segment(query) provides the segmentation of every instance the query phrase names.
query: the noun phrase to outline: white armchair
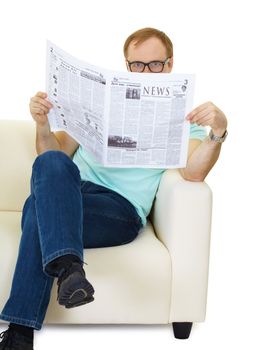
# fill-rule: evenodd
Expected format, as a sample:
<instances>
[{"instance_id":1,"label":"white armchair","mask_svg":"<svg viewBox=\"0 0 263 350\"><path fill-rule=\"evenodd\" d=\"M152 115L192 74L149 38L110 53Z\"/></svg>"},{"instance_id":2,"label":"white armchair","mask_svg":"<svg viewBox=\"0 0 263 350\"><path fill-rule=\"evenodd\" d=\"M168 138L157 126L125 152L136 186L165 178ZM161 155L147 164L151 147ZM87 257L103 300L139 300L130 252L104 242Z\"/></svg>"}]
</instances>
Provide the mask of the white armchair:
<instances>
[{"instance_id":1,"label":"white armchair","mask_svg":"<svg viewBox=\"0 0 263 350\"><path fill-rule=\"evenodd\" d=\"M89 264L84 266L87 276L96 290L94 302L74 309L66 309L58 304L56 300L57 286L54 282L51 298L44 323L55 324L92 324L165 324L172 323L175 338L188 338L193 322L202 322L205 318L207 294L212 201L211 191L206 183L184 181L177 170L167 170L163 175L147 225L139 233L138 237L131 243L115 247L84 249L84 260ZM0 125L0 262L1 269L0 280L0 312L8 298L17 257L21 231L20 224L22 207L30 189L31 167L36 156L35 149L35 126L33 121L1 120Z\"/></svg>"}]
</instances>

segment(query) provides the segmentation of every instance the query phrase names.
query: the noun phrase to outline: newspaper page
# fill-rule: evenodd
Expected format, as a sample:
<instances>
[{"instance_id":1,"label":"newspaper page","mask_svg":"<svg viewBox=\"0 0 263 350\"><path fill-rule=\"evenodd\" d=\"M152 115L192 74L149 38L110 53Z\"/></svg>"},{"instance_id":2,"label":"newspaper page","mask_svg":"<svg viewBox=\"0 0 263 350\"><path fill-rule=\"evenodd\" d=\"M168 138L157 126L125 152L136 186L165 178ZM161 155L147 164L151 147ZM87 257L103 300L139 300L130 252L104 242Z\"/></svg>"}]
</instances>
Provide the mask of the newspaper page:
<instances>
[{"instance_id":1,"label":"newspaper page","mask_svg":"<svg viewBox=\"0 0 263 350\"><path fill-rule=\"evenodd\" d=\"M46 81L48 97L53 106L48 116L52 131L63 130L71 136L89 153L100 163L107 167L182 168L186 166L190 127L184 116L192 109L194 86L194 75L190 74L155 73L138 73L111 71L89 64L70 55L49 41L47 47L47 68Z\"/></svg>"}]
</instances>

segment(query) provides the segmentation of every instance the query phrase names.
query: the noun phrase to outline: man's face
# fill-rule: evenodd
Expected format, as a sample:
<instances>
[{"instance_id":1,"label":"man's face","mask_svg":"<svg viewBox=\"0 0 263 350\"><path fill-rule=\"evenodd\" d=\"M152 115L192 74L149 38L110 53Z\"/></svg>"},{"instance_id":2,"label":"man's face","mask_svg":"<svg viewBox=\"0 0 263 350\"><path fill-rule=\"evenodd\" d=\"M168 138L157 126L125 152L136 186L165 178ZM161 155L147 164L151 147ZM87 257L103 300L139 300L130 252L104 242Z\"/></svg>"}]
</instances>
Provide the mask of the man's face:
<instances>
[{"instance_id":1,"label":"man's face","mask_svg":"<svg viewBox=\"0 0 263 350\"><path fill-rule=\"evenodd\" d=\"M135 47L134 42L131 42L128 49L127 61L131 62L138 61L146 63L153 61L159 61L164 62L168 58L167 56L166 49L163 43L157 38L153 37L148 39L144 42L136 46ZM171 57L168 62L164 66L162 73L170 73L172 69L173 63L173 58ZM151 73L148 66L145 66L144 73ZM128 70L130 70L128 64L127 65Z\"/></svg>"}]
</instances>

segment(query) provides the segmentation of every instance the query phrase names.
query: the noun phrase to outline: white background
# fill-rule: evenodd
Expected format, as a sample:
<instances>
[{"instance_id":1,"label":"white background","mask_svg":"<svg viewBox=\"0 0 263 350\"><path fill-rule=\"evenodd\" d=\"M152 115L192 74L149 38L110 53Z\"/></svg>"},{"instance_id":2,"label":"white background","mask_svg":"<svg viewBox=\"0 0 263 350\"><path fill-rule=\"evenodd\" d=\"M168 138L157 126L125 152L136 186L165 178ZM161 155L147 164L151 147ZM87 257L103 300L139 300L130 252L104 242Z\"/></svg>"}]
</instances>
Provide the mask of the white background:
<instances>
[{"instance_id":1,"label":"white background","mask_svg":"<svg viewBox=\"0 0 263 350\"><path fill-rule=\"evenodd\" d=\"M198 349L261 348L263 341L261 336L263 304L262 273L262 186L260 165L262 161L261 143L262 127L262 92L263 71L262 36L263 28L260 1L167 0L91 1L20 0L14 1L1 1L0 12L1 53L0 58L0 119L31 119L28 109L29 98L40 90L45 90L45 61L46 39L50 40L73 55L89 62L109 68L121 70L125 69L122 51L123 42L130 33L142 27L153 26L166 32L174 43L174 72L197 73L195 105L211 100L227 114L229 135L222 149L220 158L206 180L212 189L214 198L208 305L206 322L195 326L188 341L178 341L173 338L171 325L125 326L99 326L93 325L72 327L44 326L40 332L35 332L35 349L75 348L110 349L134 348ZM2 323L0 331L6 328Z\"/></svg>"}]
</instances>

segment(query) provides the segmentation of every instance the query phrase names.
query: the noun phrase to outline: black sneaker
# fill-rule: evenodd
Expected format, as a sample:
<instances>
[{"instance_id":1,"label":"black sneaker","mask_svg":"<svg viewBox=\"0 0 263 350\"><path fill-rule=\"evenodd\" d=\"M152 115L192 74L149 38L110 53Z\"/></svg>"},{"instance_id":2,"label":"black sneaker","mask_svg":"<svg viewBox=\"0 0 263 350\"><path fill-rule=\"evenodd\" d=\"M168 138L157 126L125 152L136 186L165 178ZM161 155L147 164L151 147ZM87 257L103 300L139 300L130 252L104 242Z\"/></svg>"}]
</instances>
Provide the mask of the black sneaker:
<instances>
[{"instance_id":1,"label":"black sneaker","mask_svg":"<svg viewBox=\"0 0 263 350\"><path fill-rule=\"evenodd\" d=\"M61 270L58 276L58 283L57 281L58 289L58 294L57 299L60 305L63 305L67 308L71 308L83 305L90 302L94 300L93 293L94 295L94 289L92 285L88 281L85 277L85 271L80 263L72 262L70 266Z\"/></svg>"},{"instance_id":2,"label":"black sneaker","mask_svg":"<svg viewBox=\"0 0 263 350\"><path fill-rule=\"evenodd\" d=\"M1 338L0 346L0 350L33 350L33 339L27 337L19 333L14 330L10 328L0 334L0 340Z\"/></svg>"}]
</instances>

